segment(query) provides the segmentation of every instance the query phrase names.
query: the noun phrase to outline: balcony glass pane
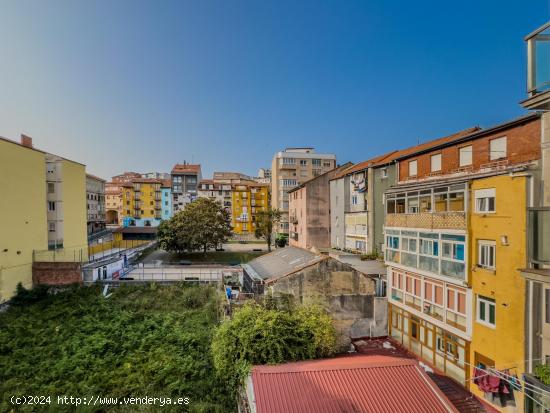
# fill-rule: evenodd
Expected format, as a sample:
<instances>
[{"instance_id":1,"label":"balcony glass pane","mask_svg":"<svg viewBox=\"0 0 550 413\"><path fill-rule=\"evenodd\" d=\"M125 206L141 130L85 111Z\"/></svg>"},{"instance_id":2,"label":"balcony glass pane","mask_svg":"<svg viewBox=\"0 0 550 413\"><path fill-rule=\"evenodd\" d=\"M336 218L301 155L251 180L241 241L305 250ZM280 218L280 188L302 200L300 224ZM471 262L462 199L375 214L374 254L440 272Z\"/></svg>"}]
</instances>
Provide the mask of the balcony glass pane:
<instances>
[{"instance_id":1,"label":"balcony glass pane","mask_svg":"<svg viewBox=\"0 0 550 413\"><path fill-rule=\"evenodd\" d=\"M465 267L464 263L452 262L454 261L441 260L441 273L448 276L456 278L464 279L465 271Z\"/></svg>"},{"instance_id":2,"label":"balcony glass pane","mask_svg":"<svg viewBox=\"0 0 550 413\"><path fill-rule=\"evenodd\" d=\"M436 258L427 257L423 256L419 256L419 268L428 271L435 273L438 273L438 259Z\"/></svg>"},{"instance_id":3,"label":"balcony glass pane","mask_svg":"<svg viewBox=\"0 0 550 413\"><path fill-rule=\"evenodd\" d=\"M416 268L417 266L417 255L403 252L401 254L401 264L411 267Z\"/></svg>"},{"instance_id":4,"label":"balcony glass pane","mask_svg":"<svg viewBox=\"0 0 550 413\"><path fill-rule=\"evenodd\" d=\"M534 79L535 81L534 88L538 91L550 90L550 30L549 28L535 37L535 74Z\"/></svg>"},{"instance_id":5,"label":"balcony glass pane","mask_svg":"<svg viewBox=\"0 0 550 413\"><path fill-rule=\"evenodd\" d=\"M545 210L542 209L538 210L529 210L530 249L531 261L542 263L550 263L550 210Z\"/></svg>"}]
</instances>

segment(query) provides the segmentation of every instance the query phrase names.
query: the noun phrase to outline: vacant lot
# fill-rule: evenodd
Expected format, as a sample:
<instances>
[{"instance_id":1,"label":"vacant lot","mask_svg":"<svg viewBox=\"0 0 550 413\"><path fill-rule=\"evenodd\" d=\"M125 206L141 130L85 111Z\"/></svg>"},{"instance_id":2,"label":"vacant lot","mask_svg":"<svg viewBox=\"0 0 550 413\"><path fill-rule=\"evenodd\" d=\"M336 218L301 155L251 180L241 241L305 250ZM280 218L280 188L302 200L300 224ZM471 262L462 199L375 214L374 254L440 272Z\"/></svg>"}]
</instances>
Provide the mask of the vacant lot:
<instances>
[{"instance_id":1,"label":"vacant lot","mask_svg":"<svg viewBox=\"0 0 550 413\"><path fill-rule=\"evenodd\" d=\"M75 411L75 406L60 406L56 403L58 395L81 397L142 397L146 396L189 397L191 403L186 407L164 407L161 411L231 412L233 404L230 389L213 374L210 345L214 329L217 324L217 296L214 288L199 286L151 286L137 287L125 286L118 289L108 298L103 297L99 288L93 287L77 288L52 296L38 292L27 293L21 306L14 306L0 315L0 411ZM52 405L48 406L14 406L8 403L11 395L52 395ZM78 411L160 411L160 406L80 406Z\"/></svg>"}]
</instances>

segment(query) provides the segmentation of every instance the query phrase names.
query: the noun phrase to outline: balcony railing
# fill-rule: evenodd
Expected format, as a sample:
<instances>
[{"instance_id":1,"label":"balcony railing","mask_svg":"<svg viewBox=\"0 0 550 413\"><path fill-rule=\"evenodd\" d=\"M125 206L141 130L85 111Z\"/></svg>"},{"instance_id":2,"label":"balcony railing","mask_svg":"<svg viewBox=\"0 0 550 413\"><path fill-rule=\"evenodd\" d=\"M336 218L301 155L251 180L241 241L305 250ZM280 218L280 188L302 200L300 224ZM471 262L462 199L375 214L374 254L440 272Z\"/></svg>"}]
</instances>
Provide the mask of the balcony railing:
<instances>
[{"instance_id":1,"label":"balcony railing","mask_svg":"<svg viewBox=\"0 0 550 413\"><path fill-rule=\"evenodd\" d=\"M532 208L528 210L529 250L529 257L531 262L541 264L550 264L550 207L541 207L539 208Z\"/></svg>"},{"instance_id":2,"label":"balcony railing","mask_svg":"<svg viewBox=\"0 0 550 413\"><path fill-rule=\"evenodd\" d=\"M466 212L454 211L456 212L428 213L394 214L386 214L386 226L391 227L425 228L428 229L466 229Z\"/></svg>"}]
</instances>

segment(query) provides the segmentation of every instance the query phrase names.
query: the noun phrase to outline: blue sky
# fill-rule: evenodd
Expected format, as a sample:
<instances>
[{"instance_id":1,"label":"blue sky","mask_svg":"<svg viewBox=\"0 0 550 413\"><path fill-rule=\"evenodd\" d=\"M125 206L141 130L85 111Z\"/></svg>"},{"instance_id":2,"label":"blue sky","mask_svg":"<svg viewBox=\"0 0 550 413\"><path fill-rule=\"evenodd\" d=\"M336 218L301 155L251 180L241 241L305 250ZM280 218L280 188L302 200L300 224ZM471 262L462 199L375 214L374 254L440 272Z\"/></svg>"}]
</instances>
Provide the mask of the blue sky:
<instances>
[{"instance_id":1,"label":"blue sky","mask_svg":"<svg viewBox=\"0 0 550 413\"><path fill-rule=\"evenodd\" d=\"M273 153L287 146L313 145L321 152L335 152L339 162L364 160L387 151L405 147L475 125L489 126L524 113L517 103L525 97L525 55L524 36L550 19L550 0L512 1L261 1L164 1L54 1L3 0L0 4L0 80L0 135L15 139L23 132L33 137L36 146L87 164L88 171L106 178L125 170L148 171L169 171L174 163L185 160L202 163L204 177L218 169L255 174L259 167L270 166Z\"/></svg>"}]
</instances>

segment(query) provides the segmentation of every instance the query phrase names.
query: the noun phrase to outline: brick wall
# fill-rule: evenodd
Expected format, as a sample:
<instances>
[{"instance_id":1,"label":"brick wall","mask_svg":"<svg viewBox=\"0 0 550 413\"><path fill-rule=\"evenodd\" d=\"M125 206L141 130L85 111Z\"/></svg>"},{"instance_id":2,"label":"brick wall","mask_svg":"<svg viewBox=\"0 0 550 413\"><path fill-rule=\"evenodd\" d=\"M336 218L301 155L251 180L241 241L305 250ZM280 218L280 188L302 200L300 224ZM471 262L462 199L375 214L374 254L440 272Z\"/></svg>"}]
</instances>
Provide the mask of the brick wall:
<instances>
[{"instance_id":1,"label":"brick wall","mask_svg":"<svg viewBox=\"0 0 550 413\"><path fill-rule=\"evenodd\" d=\"M424 178L431 175L431 156L437 154L441 154L441 174L447 174L455 172L459 167L459 148L471 145L473 150L472 163L471 167L473 171L479 170L482 165L492 162L489 157L489 143L491 139L507 136L507 159L509 164L516 164L534 160L541 158L541 129L540 118L530 120L523 124L511 127L507 130L503 130L466 142L431 151L415 157L408 158L399 162L399 181L403 181L409 179L409 162L417 159L417 176L412 178Z\"/></svg>"},{"instance_id":2,"label":"brick wall","mask_svg":"<svg viewBox=\"0 0 550 413\"><path fill-rule=\"evenodd\" d=\"M81 267L79 263L65 262L35 262L33 264L32 273L33 285L43 284L52 285L67 285L77 283L82 283Z\"/></svg>"}]
</instances>

